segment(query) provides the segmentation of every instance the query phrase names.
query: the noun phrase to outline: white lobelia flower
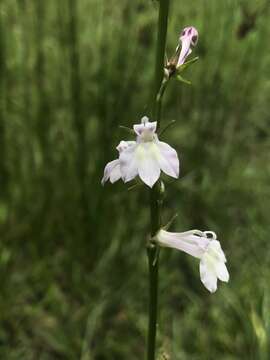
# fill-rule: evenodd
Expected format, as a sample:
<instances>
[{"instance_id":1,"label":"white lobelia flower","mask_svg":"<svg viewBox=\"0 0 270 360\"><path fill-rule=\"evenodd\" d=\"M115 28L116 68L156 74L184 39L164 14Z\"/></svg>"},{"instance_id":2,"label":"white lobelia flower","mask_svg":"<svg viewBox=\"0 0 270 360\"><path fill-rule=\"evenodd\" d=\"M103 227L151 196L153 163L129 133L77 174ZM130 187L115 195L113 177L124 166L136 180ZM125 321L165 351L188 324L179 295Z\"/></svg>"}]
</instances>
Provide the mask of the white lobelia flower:
<instances>
[{"instance_id":1,"label":"white lobelia flower","mask_svg":"<svg viewBox=\"0 0 270 360\"><path fill-rule=\"evenodd\" d=\"M104 185L106 181L110 180L111 183L115 183L117 181L121 178L122 178L122 175L120 167L120 163L119 158L108 163L105 168L103 177L101 181L102 185ZM117 147L115 148L118 150L119 154L126 149L136 141L121 141Z\"/></svg>"},{"instance_id":2,"label":"white lobelia flower","mask_svg":"<svg viewBox=\"0 0 270 360\"><path fill-rule=\"evenodd\" d=\"M150 187L154 185L160 176L161 170L168 175L175 178L179 178L179 161L177 153L173 148L166 143L159 141L156 131L157 123L155 122L149 122L148 117L143 117L140 124L133 125L133 128L137 136L136 142L132 144L120 152L119 160L120 162L120 168L123 180L127 182L133 179L138 175L144 183Z\"/></svg>"},{"instance_id":3,"label":"white lobelia flower","mask_svg":"<svg viewBox=\"0 0 270 360\"><path fill-rule=\"evenodd\" d=\"M170 146L167 143L159 141L156 131L157 122L149 122L148 117L143 117L140 124L135 124L133 127L134 131L137 136L136 141L121 141L117 148L119 154L119 158L110 162L106 165L101 183L103 186L108 179L112 184L121 178L125 182L131 181L133 179L138 175L144 183L151 187L153 186L160 176L161 170L168 175L178 179L179 175L179 160L176 151Z\"/></svg>"},{"instance_id":4,"label":"white lobelia flower","mask_svg":"<svg viewBox=\"0 0 270 360\"><path fill-rule=\"evenodd\" d=\"M229 282L229 274L226 265L226 258L222 249L219 241L218 241L215 233L208 231L203 232L198 230L193 230L180 233L176 233L168 232L162 229L161 229L154 239L160 246L174 248L200 259L200 278L205 287L212 293L217 290L217 279L225 282Z\"/></svg>"}]
</instances>

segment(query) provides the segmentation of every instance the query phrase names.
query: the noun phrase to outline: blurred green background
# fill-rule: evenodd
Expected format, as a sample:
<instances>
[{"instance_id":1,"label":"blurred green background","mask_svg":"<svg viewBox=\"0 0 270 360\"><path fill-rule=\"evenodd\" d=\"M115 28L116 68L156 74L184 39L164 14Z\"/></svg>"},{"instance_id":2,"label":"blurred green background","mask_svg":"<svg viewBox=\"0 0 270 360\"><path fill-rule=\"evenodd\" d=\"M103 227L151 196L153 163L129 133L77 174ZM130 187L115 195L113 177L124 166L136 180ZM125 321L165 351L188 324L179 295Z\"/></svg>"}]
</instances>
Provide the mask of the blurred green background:
<instances>
[{"instance_id":1,"label":"blurred green background","mask_svg":"<svg viewBox=\"0 0 270 360\"><path fill-rule=\"evenodd\" d=\"M150 100L154 69L157 3L146 0L1 0L0 7L0 273L1 278L0 307L0 359L15 360L55 359L106 360L135 360L144 358L147 323L148 277L145 241L149 226L148 189L141 187L129 192L123 183L99 185L105 164L117 156L115 147L121 139L130 138L118 125L132 126L144 115L151 115ZM163 126L174 118L178 123L162 137L178 150L181 160L181 177L177 182L164 177L167 191L163 216L165 224L176 211L179 215L173 229L183 231L193 228L216 231L227 256L231 279L228 285L221 284L216 294L210 295L200 282L197 260L178 252L166 249L161 252L158 351L160 359L181 360L203 360L270 359L269 335L270 327L270 244L269 239L270 187L269 125L270 81L269 22L270 8L268 0L200 0L194 1L172 0L168 33L168 55L173 54L181 28L187 25L196 25L200 34L199 42L193 53L201 58L184 75L193 82L191 87L176 82L171 84L164 98Z\"/></svg>"}]
</instances>

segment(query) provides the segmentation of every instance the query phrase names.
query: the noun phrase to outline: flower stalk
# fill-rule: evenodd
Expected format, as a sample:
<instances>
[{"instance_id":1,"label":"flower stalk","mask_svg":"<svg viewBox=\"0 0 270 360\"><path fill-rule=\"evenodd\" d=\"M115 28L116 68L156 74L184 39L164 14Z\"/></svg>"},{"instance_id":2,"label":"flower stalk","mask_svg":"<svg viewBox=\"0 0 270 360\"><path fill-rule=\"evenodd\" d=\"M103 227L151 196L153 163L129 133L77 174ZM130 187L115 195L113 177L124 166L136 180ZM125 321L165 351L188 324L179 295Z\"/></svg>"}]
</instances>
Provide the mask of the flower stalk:
<instances>
[{"instance_id":1,"label":"flower stalk","mask_svg":"<svg viewBox=\"0 0 270 360\"><path fill-rule=\"evenodd\" d=\"M158 113L159 107L159 101L157 101L157 96L160 90L164 76L164 66L165 52L167 33L168 19L170 0L159 0L159 8L158 29L156 50L155 73L155 77L153 97L154 101L153 110L153 117L157 122L157 129L159 129L160 123L160 113Z\"/></svg>"},{"instance_id":2,"label":"flower stalk","mask_svg":"<svg viewBox=\"0 0 270 360\"><path fill-rule=\"evenodd\" d=\"M159 9L158 30L156 52L155 74L154 97L153 95L154 101L153 111L154 117L157 122L157 130L160 126L161 114L161 103L166 84L162 88L164 76L164 65L167 30L169 8L170 0L159 0ZM159 258L159 246L153 244L147 248L148 255L149 277L149 320L148 329L147 360L155 360L156 337L157 323L158 291L158 280ZM151 190L150 188L150 206L151 228L151 236L154 236L161 227L161 212L163 192L162 184L159 180Z\"/></svg>"},{"instance_id":3,"label":"flower stalk","mask_svg":"<svg viewBox=\"0 0 270 360\"><path fill-rule=\"evenodd\" d=\"M149 198L151 233L147 246L149 273L149 316L146 360L156 360L156 341L157 325L159 255L160 247L167 247L174 248L200 259L200 275L202 283L212 294L217 288L217 279L228 283L229 275L226 265L226 258L214 232L194 230L178 233L172 233L167 231L174 217L166 226L162 226L162 208L165 190L164 184L160 178L162 173L177 179L179 175L179 159L176 150L165 142L160 141L159 137L176 121L172 121L166 126L161 129L162 105L163 96L170 80L174 78L182 82L190 84L186 79L182 78L181 73L199 58L187 60L198 40L198 31L192 26L186 27L182 30L175 53L171 59L165 61L165 53L170 0L158 0L159 8L155 69L155 76L153 86L153 107L152 112L154 121L149 121L148 116L143 116L140 123L134 124L132 129L119 126L133 136L133 140L121 140L116 149L118 153L118 157L108 163L105 167L101 182L103 186L109 180L112 184L121 179L125 184L139 177L139 182L129 188L130 190L144 183L149 187Z\"/></svg>"}]
</instances>

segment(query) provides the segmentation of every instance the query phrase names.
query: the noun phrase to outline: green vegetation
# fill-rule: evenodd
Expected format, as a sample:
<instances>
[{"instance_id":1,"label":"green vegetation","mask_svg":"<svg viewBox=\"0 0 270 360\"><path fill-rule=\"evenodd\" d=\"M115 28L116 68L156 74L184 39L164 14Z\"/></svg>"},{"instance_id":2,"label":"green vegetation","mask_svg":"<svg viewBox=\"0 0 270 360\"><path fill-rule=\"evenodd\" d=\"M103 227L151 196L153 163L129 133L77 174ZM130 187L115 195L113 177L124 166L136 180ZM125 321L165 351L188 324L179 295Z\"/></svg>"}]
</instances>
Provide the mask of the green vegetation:
<instances>
[{"instance_id":1,"label":"green vegetation","mask_svg":"<svg viewBox=\"0 0 270 360\"><path fill-rule=\"evenodd\" d=\"M100 182L105 164L116 157L115 147L120 140L129 136L119 125L130 126L144 115L150 115L157 14L155 0L1 0L0 7L0 267L1 284L0 307L0 360L136 360L144 358L147 322L148 281L145 242L149 225L147 189L140 187L129 191L121 182L103 187ZM194 85L188 86L175 82L165 95L163 126L175 118L177 126L168 128L163 137L180 152L182 171L180 181L165 179L166 186L171 188L165 201L164 224L176 211L179 215L174 226L183 231L193 228L210 229L217 233L227 256L231 280L228 285L221 285L215 295L209 294L199 280L198 263L184 254L166 249L160 253L160 294L158 348L160 359L181 360L268 360L270 351L270 224L269 220L270 206L269 187L270 173L269 108L270 98L269 7L267 0L200 0L196 1L172 0L168 34L168 56L175 50L179 33L184 26L192 24L200 31L199 43L193 54L201 58L184 74Z\"/></svg>"}]
</instances>

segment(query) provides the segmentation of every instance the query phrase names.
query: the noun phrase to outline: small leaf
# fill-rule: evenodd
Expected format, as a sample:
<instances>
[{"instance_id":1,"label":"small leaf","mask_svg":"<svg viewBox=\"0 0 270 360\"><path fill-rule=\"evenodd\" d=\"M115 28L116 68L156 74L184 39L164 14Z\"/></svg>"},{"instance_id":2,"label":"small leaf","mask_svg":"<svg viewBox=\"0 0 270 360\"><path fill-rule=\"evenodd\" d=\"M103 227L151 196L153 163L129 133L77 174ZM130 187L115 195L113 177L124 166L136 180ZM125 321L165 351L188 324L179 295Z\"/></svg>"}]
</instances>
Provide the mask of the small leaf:
<instances>
[{"instance_id":1,"label":"small leaf","mask_svg":"<svg viewBox=\"0 0 270 360\"><path fill-rule=\"evenodd\" d=\"M164 227L163 225L163 229L167 231L178 216L177 212L169 221Z\"/></svg>"},{"instance_id":2,"label":"small leaf","mask_svg":"<svg viewBox=\"0 0 270 360\"><path fill-rule=\"evenodd\" d=\"M191 65L199 60L199 57L196 57L186 62L180 66L179 67L177 70L177 73L179 73L185 70L186 69Z\"/></svg>"},{"instance_id":3,"label":"small leaf","mask_svg":"<svg viewBox=\"0 0 270 360\"><path fill-rule=\"evenodd\" d=\"M119 128L124 130L128 132L129 133L134 135L134 130L125 126L120 125Z\"/></svg>"},{"instance_id":4,"label":"small leaf","mask_svg":"<svg viewBox=\"0 0 270 360\"><path fill-rule=\"evenodd\" d=\"M191 82L189 80L185 79L180 75L176 75L178 76L176 77L178 81L182 82L188 85L191 85Z\"/></svg>"}]
</instances>

